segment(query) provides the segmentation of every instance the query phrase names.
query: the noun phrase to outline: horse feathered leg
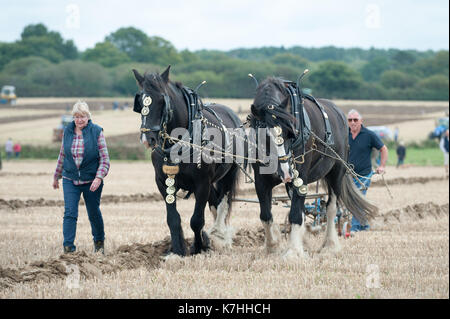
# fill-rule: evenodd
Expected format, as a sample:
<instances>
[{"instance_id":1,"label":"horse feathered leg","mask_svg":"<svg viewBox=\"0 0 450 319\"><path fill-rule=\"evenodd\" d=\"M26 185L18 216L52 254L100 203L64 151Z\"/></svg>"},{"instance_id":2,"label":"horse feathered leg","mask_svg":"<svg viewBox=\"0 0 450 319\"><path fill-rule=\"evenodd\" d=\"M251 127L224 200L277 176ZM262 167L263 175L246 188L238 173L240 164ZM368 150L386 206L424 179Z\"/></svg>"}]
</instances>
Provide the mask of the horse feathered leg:
<instances>
[{"instance_id":1,"label":"horse feathered leg","mask_svg":"<svg viewBox=\"0 0 450 319\"><path fill-rule=\"evenodd\" d=\"M228 224L228 220L230 209L228 202L228 196L224 195L216 209L212 205L211 210L216 210L213 213L215 216L214 224L208 232L213 242L215 247L222 248L231 248L232 244L233 236L233 231L232 227Z\"/></svg>"},{"instance_id":2,"label":"horse feathered leg","mask_svg":"<svg viewBox=\"0 0 450 319\"><path fill-rule=\"evenodd\" d=\"M341 247L338 237L335 225L335 220L337 209L337 198L334 192L330 190L329 193L329 197L326 208L327 220L327 225L325 239L320 252L324 252L328 251L334 253L340 251Z\"/></svg>"},{"instance_id":3,"label":"horse feathered leg","mask_svg":"<svg viewBox=\"0 0 450 319\"><path fill-rule=\"evenodd\" d=\"M307 256L304 249L304 236L306 228L305 223L304 206L305 196L300 196L294 191L292 198L290 211L289 216L289 221L291 225L291 230L289 236L288 245L287 249L283 255L283 259L302 258Z\"/></svg>"},{"instance_id":4,"label":"horse feathered leg","mask_svg":"<svg viewBox=\"0 0 450 319\"><path fill-rule=\"evenodd\" d=\"M230 218L232 207L232 200L237 189L237 185L239 178L239 170L237 164L233 164L233 165L225 176L216 184L217 190L212 185L209 203L210 201L210 209L214 218L214 223L209 232L214 245L217 248L231 248L234 234L234 230L230 224Z\"/></svg>"},{"instance_id":5,"label":"horse feathered leg","mask_svg":"<svg viewBox=\"0 0 450 319\"><path fill-rule=\"evenodd\" d=\"M264 228L265 232L265 251L270 254L271 253L277 253L280 249L281 237L281 233L279 229L278 225L273 222L273 216L271 212L272 190L273 186L266 182L266 180L259 174L255 174L255 187L257 195L259 200L260 206L260 218Z\"/></svg>"},{"instance_id":6,"label":"horse feathered leg","mask_svg":"<svg viewBox=\"0 0 450 319\"><path fill-rule=\"evenodd\" d=\"M273 223L273 220L267 221L263 221L262 219L263 228L264 226L265 236L265 249L266 253L270 254L279 252L280 248L281 237L281 233L279 228L277 224Z\"/></svg>"}]
</instances>

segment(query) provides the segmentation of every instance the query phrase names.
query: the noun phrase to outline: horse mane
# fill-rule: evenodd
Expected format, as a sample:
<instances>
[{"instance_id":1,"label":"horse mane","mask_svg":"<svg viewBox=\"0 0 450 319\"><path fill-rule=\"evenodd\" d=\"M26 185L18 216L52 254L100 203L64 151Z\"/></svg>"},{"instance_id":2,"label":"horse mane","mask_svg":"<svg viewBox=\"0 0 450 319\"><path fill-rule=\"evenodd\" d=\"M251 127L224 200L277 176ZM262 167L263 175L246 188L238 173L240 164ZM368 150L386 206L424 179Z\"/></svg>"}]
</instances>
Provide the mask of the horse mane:
<instances>
[{"instance_id":1,"label":"horse mane","mask_svg":"<svg viewBox=\"0 0 450 319\"><path fill-rule=\"evenodd\" d=\"M165 93L172 97L172 98L176 98L174 94L176 93L171 91L173 90L170 90L171 85L172 85L176 88L181 91L181 89L185 86L180 82L176 82L174 83L170 81L170 80L166 83L159 73L155 72L156 73L145 73L144 76L143 88L147 91L154 91L158 92Z\"/></svg>"},{"instance_id":2,"label":"horse mane","mask_svg":"<svg viewBox=\"0 0 450 319\"><path fill-rule=\"evenodd\" d=\"M159 73L145 73L144 75L143 88L147 91L151 91L166 92L166 89L167 85L160 75Z\"/></svg>"},{"instance_id":3,"label":"horse mane","mask_svg":"<svg viewBox=\"0 0 450 319\"><path fill-rule=\"evenodd\" d=\"M285 98L289 98L289 93L285 86L283 78L269 77L258 86L254 102L251 109L251 114L249 118L251 122L258 121L263 121L269 127L273 127L278 125L294 134L295 136L295 129L296 119L285 108L280 105L283 101L278 101L276 98L275 90L280 91ZM273 110L268 108L269 104L273 106Z\"/></svg>"}]
</instances>

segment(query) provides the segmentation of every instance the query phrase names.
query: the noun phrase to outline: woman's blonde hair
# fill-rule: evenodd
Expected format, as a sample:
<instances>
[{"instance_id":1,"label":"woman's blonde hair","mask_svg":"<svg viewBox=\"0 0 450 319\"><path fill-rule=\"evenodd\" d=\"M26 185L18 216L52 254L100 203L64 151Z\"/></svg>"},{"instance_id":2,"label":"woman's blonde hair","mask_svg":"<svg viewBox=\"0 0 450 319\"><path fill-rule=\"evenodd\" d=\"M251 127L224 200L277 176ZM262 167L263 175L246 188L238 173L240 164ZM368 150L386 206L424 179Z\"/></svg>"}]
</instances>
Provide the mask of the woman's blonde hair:
<instances>
[{"instance_id":1,"label":"woman's blonde hair","mask_svg":"<svg viewBox=\"0 0 450 319\"><path fill-rule=\"evenodd\" d=\"M79 100L73 105L72 116L73 116L76 114L82 114L86 116L90 119L91 119L91 113L90 113L88 104L86 102Z\"/></svg>"}]
</instances>

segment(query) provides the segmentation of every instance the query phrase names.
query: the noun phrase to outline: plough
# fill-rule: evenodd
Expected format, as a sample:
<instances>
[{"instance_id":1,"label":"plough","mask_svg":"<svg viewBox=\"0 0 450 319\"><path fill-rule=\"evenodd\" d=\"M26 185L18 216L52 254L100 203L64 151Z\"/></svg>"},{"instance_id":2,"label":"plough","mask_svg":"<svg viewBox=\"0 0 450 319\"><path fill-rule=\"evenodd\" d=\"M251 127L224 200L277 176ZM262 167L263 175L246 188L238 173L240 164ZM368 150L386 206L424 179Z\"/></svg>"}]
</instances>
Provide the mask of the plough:
<instances>
[{"instance_id":1,"label":"plough","mask_svg":"<svg viewBox=\"0 0 450 319\"><path fill-rule=\"evenodd\" d=\"M326 209L327 193L318 193L318 183L316 183L316 193L308 194L304 196L306 197L305 204L305 216L312 220L308 227L313 233L324 229L327 221ZM350 221L351 213L346 208L342 207L338 204L335 222L338 231L338 235L346 238L350 236ZM289 208L291 198L287 195L272 196L272 205L279 205L280 202L284 207ZM258 199L249 199L236 197L232 200L235 202L260 203Z\"/></svg>"}]
</instances>

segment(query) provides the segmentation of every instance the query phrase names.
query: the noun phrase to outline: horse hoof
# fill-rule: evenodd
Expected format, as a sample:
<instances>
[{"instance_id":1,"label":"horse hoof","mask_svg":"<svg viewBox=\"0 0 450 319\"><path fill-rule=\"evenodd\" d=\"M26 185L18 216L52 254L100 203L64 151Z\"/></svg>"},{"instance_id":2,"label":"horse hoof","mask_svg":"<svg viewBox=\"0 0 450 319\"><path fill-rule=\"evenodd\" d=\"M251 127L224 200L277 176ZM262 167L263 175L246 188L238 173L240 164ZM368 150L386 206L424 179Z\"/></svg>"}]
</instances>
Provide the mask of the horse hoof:
<instances>
[{"instance_id":1,"label":"horse hoof","mask_svg":"<svg viewBox=\"0 0 450 319\"><path fill-rule=\"evenodd\" d=\"M266 254L277 254L281 252L281 248L279 244L280 243L276 243L269 245L268 246L266 242L264 250Z\"/></svg>"},{"instance_id":2,"label":"horse hoof","mask_svg":"<svg viewBox=\"0 0 450 319\"><path fill-rule=\"evenodd\" d=\"M164 262L170 262L178 260L180 260L185 256L182 256L171 252L166 255L160 257L160 259Z\"/></svg>"},{"instance_id":3,"label":"horse hoof","mask_svg":"<svg viewBox=\"0 0 450 319\"><path fill-rule=\"evenodd\" d=\"M171 246L166 250L165 250L163 255L162 258L164 258L170 255L174 255L182 257L185 257L187 252L187 250L185 246L179 247L178 249L174 249L174 248L175 247Z\"/></svg>"},{"instance_id":4,"label":"horse hoof","mask_svg":"<svg viewBox=\"0 0 450 319\"><path fill-rule=\"evenodd\" d=\"M308 258L308 257L307 253L303 250L299 250L290 248L282 255L282 259L286 261L293 260L304 259Z\"/></svg>"},{"instance_id":5,"label":"horse hoof","mask_svg":"<svg viewBox=\"0 0 450 319\"><path fill-rule=\"evenodd\" d=\"M204 231L202 231L201 235L201 239L202 243L201 246L195 244L195 242L191 245L190 250L190 254L193 255L198 254L202 252L206 252L210 250L211 249L210 240L206 232Z\"/></svg>"},{"instance_id":6,"label":"horse hoof","mask_svg":"<svg viewBox=\"0 0 450 319\"><path fill-rule=\"evenodd\" d=\"M209 250L210 248L210 240L208 234L204 231L202 231L202 246L206 248L206 250Z\"/></svg>"},{"instance_id":7,"label":"horse hoof","mask_svg":"<svg viewBox=\"0 0 450 319\"><path fill-rule=\"evenodd\" d=\"M206 246L198 247L194 244L190 247L190 255L194 255L199 254L203 252L208 252L210 250L210 246Z\"/></svg>"},{"instance_id":8,"label":"horse hoof","mask_svg":"<svg viewBox=\"0 0 450 319\"><path fill-rule=\"evenodd\" d=\"M218 249L229 249L232 247L233 237L233 231L231 227L229 227L224 230L226 231L221 231L215 228L214 228L209 231L209 235L213 246Z\"/></svg>"},{"instance_id":9,"label":"horse hoof","mask_svg":"<svg viewBox=\"0 0 450 319\"><path fill-rule=\"evenodd\" d=\"M340 244L335 242L327 242L325 243L324 243L319 251L320 254L335 254L341 251L342 248Z\"/></svg>"}]
</instances>

